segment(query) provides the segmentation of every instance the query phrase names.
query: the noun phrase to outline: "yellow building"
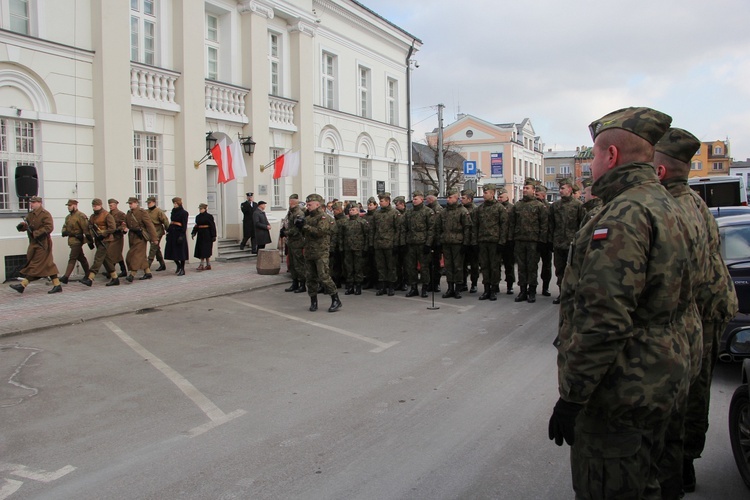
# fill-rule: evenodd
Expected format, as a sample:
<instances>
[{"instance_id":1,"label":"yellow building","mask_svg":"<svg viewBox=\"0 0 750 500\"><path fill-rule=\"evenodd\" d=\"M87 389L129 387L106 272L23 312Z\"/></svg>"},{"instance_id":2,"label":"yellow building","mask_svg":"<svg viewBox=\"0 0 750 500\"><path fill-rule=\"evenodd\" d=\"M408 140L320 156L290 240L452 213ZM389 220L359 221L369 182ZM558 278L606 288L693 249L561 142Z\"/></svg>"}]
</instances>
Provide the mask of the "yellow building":
<instances>
[{"instance_id":1,"label":"yellow building","mask_svg":"<svg viewBox=\"0 0 750 500\"><path fill-rule=\"evenodd\" d=\"M724 141L718 140L710 142L702 142L700 148L691 161L691 166L690 177L696 177L722 175L729 175L729 166L731 162L731 158L729 152L729 141Z\"/></svg>"}]
</instances>

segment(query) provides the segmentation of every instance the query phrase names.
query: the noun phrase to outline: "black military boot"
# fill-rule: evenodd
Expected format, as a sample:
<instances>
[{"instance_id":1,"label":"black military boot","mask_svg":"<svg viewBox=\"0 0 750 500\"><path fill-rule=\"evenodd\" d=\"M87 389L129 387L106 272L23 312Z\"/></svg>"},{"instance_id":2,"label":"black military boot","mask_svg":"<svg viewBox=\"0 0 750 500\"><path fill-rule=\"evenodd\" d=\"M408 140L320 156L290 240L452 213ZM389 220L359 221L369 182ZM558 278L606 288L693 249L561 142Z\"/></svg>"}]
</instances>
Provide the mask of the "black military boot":
<instances>
[{"instance_id":1,"label":"black military boot","mask_svg":"<svg viewBox=\"0 0 750 500\"><path fill-rule=\"evenodd\" d=\"M283 290L286 292L292 292L296 291L299 287L299 280L297 279L293 279L292 284L287 288Z\"/></svg>"},{"instance_id":2,"label":"black military boot","mask_svg":"<svg viewBox=\"0 0 750 500\"><path fill-rule=\"evenodd\" d=\"M484 292L481 296L480 294L479 300L485 300L489 299L491 292L493 288L492 285L486 285L484 288Z\"/></svg>"},{"instance_id":3,"label":"black military boot","mask_svg":"<svg viewBox=\"0 0 750 500\"><path fill-rule=\"evenodd\" d=\"M514 284L510 283L507 285L507 289L506 294L511 295L515 294L514 293L513 289L513 285ZM497 292L499 293L499 284Z\"/></svg>"},{"instance_id":4,"label":"black military boot","mask_svg":"<svg viewBox=\"0 0 750 500\"><path fill-rule=\"evenodd\" d=\"M413 297L419 295L419 292L417 288L417 285L411 285L410 289L409 290L406 294L405 296L408 297Z\"/></svg>"},{"instance_id":5,"label":"black military boot","mask_svg":"<svg viewBox=\"0 0 750 500\"><path fill-rule=\"evenodd\" d=\"M48 294L59 293L63 291L63 289L61 285L58 285L54 286L47 292Z\"/></svg>"},{"instance_id":6,"label":"black military boot","mask_svg":"<svg viewBox=\"0 0 750 500\"><path fill-rule=\"evenodd\" d=\"M543 283L542 294L542 295L546 297L551 296L551 294L549 291L549 284L544 285Z\"/></svg>"},{"instance_id":7,"label":"black military boot","mask_svg":"<svg viewBox=\"0 0 750 500\"><path fill-rule=\"evenodd\" d=\"M87 276L80 280L80 283L85 285L89 287L91 287L93 283L91 279Z\"/></svg>"},{"instance_id":8,"label":"black military boot","mask_svg":"<svg viewBox=\"0 0 750 500\"><path fill-rule=\"evenodd\" d=\"M467 287L467 282L465 279L462 283L458 284L454 287L456 292L464 292L469 290L468 285Z\"/></svg>"},{"instance_id":9,"label":"black military boot","mask_svg":"<svg viewBox=\"0 0 750 500\"><path fill-rule=\"evenodd\" d=\"M299 287L293 292L296 293L303 293L307 291L306 284L304 281L301 281Z\"/></svg>"},{"instance_id":10,"label":"black military boot","mask_svg":"<svg viewBox=\"0 0 750 500\"><path fill-rule=\"evenodd\" d=\"M395 285L391 282L388 282L387 285L387 294L389 297L395 295L394 286Z\"/></svg>"},{"instance_id":11,"label":"black military boot","mask_svg":"<svg viewBox=\"0 0 750 500\"><path fill-rule=\"evenodd\" d=\"M362 291L362 287L361 283L356 283L355 286L354 295L361 295Z\"/></svg>"},{"instance_id":12,"label":"black military boot","mask_svg":"<svg viewBox=\"0 0 750 500\"><path fill-rule=\"evenodd\" d=\"M347 286L345 293L345 295L350 295L354 293L354 287L353 283L348 283Z\"/></svg>"},{"instance_id":13,"label":"black military boot","mask_svg":"<svg viewBox=\"0 0 750 500\"><path fill-rule=\"evenodd\" d=\"M342 307L342 304L339 298L338 293L334 293L331 297L332 301L331 305L328 310L328 312L334 312L338 310Z\"/></svg>"},{"instance_id":14,"label":"black military boot","mask_svg":"<svg viewBox=\"0 0 750 500\"><path fill-rule=\"evenodd\" d=\"M457 299L462 299L461 290L457 283L455 287L454 285L454 292L453 297Z\"/></svg>"},{"instance_id":15,"label":"black military boot","mask_svg":"<svg viewBox=\"0 0 750 500\"><path fill-rule=\"evenodd\" d=\"M309 311L313 312L318 310L318 303L317 296L311 296L310 298L311 304L309 308Z\"/></svg>"},{"instance_id":16,"label":"black military boot","mask_svg":"<svg viewBox=\"0 0 750 500\"><path fill-rule=\"evenodd\" d=\"M494 287L493 286L490 290L489 300L492 301L496 301L497 299L497 297L496 292Z\"/></svg>"},{"instance_id":17,"label":"black military boot","mask_svg":"<svg viewBox=\"0 0 750 500\"><path fill-rule=\"evenodd\" d=\"M477 284L476 282L472 282L469 292L470 294L477 293Z\"/></svg>"},{"instance_id":18,"label":"black military boot","mask_svg":"<svg viewBox=\"0 0 750 500\"><path fill-rule=\"evenodd\" d=\"M524 285L520 285L520 292L518 296L513 300L516 302L520 302L527 301L528 297L527 292L527 287Z\"/></svg>"},{"instance_id":19,"label":"black military boot","mask_svg":"<svg viewBox=\"0 0 750 500\"><path fill-rule=\"evenodd\" d=\"M420 296L423 298L427 298L428 297L428 293L427 293L429 285L425 284L422 284Z\"/></svg>"},{"instance_id":20,"label":"black military boot","mask_svg":"<svg viewBox=\"0 0 750 500\"><path fill-rule=\"evenodd\" d=\"M9 287L15 290L19 293L23 293L25 289L25 287L20 283L15 283L17 284L13 284L9 285Z\"/></svg>"},{"instance_id":21,"label":"black military boot","mask_svg":"<svg viewBox=\"0 0 750 500\"><path fill-rule=\"evenodd\" d=\"M116 286L120 285L119 279L117 276L116 278L112 278L105 286Z\"/></svg>"},{"instance_id":22,"label":"black military boot","mask_svg":"<svg viewBox=\"0 0 750 500\"><path fill-rule=\"evenodd\" d=\"M688 493L695 492L696 486L696 480L695 471L693 463L693 459L685 457L683 460L682 483L682 489Z\"/></svg>"},{"instance_id":23,"label":"black military boot","mask_svg":"<svg viewBox=\"0 0 750 500\"><path fill-rule=\"evenodd\" d=\"M376 296L381 296L385 294L386 292L385 283L383 282L379 282L378 287L378 289L376 293Z\"/></svg>"},{"instance_id":24,"label":"black military boot","mask_svg":"<svg viewBox=\"0 0 750 500\"><path fill-rule=\"evenodd\" d=\"M119 277L126 277L127 275L127 271L126 267L125 262L121 260L118 264L119 264L121 271L118 276Z\"/></svg>"},{"instance_id":25,"label":"black military boot","mask_svg":"<svg viewBox=\"0 0 750 500\"><path fill-rule=\"evenodd\" d=\"M70 279L66 276L61 276L59 279L62 284L68 284L69 280Z\"/></svg>"},{"instance_id":26,"label":"black military boot","mask_svg":"<svg viewBox=\"0 0 750 500\"><path fill-rule=\"evenodd\" d=\"M528 294L527 302L530 303L534 303L536 300L536 287L528 287L528 289L527 296Z\"/></svg>"},{"instance_id":27,"label":"black military boot","mask_svg":"<svg viewBox=\"0 0 750 500\"><path fill-rule=\"evenodd\" d=\"M454 283L450 282L447 284L448 288L447 290L442 296L442 298L447 298L454 297L455 295L455 288Z\"/></svg>"},{"instance_id":28,"label":"black military boot","mask_svg":"<svg viewBox=\"0 0 750 500\"><path fill-rule=\"evenodd\" d=\"M553 304L560 304L561 300L561 296L559 294L557 298L553 300Z\"/></svg>"},{"instance_id":29,"label":"black military boot","mask_svg":"<svg viewBox=\"0 0 750 500\"><path fill-rule=\"evenodd\" d=\"M164 271L168 268L166 268L166 264L163 258L158 258L159 266L155 271L158 272Z\"/></svg>"}]
</instances>

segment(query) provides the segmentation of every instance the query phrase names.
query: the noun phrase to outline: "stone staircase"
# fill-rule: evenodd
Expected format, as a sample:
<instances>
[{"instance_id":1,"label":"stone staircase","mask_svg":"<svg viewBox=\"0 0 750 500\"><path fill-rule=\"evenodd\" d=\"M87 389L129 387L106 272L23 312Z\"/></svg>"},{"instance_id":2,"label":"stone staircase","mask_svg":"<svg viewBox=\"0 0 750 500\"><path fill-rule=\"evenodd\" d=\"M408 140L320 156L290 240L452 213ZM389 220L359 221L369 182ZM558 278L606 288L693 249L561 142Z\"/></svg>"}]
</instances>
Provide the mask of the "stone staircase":
<instances>
[{"instance_id":1,"label":"stone staircase","mask_svg":"<svg viewBox=\"0 0 750 500\"><path fill-rule=\"evenodd\" d=\"M246 260L256 260L256 255L251 254L251 248L248 240L248 244L243 251L239 249L240 241L232 239L220 238L217 240L218 246L218 254L215 259L218 262L234 262Z\"/></svg>"}]
</instances>

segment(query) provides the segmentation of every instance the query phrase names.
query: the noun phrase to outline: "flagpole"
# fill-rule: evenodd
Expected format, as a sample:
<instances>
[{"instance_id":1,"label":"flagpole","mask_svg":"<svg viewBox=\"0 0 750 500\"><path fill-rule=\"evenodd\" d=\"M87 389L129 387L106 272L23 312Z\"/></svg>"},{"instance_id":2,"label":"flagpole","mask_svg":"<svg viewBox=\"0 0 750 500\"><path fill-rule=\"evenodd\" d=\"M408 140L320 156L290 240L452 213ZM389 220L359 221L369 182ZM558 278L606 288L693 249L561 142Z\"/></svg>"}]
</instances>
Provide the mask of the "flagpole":
<instances>
[{"instance_id":1,"label":"flagpole","mask_svg":"<svg viewBox=\"0 0 750 500\"><path fill-rule=\"evenodd\" d=\"M260 171L261 173L272 166L275 162L277 158L273 159L268 163L260 167ZM280 157L292 151L291 149L284 151Z\"/></svg>"}]
</instances>

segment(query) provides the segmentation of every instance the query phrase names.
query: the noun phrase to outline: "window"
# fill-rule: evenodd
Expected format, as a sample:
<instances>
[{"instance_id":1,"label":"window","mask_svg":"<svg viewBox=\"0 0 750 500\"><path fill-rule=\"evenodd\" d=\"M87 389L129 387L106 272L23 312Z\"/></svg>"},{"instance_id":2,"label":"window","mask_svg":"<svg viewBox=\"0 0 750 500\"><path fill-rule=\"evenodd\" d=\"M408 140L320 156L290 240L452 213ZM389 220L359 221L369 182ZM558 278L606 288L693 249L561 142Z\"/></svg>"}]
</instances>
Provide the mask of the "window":
<instances>
[{"instance_id":1,"label":"window","mask_svg":"<svg viewBox=\"0 0 750 500\"><path fill-rule=\"evenodd\" d=\"M326 201L329 201L338 198L338 178L337 157L333 155L324 155L324 197Z\"/></svg>"},{"instance_id":2,"label":"window","mask_svg":"<svg viewBox=\"0 0 750 500\"><path fill-rule=\"evenodd\" d=\"M591 170L591 163L584 163L581 165L582 171L585 174L590 174Z\"/></svg>"},{"instance_id":3,"label":"window","mask_svg":"<svg viewBox=\"0 0 750 500\"><path fill-rule=\"evenodd\" d=\"M284 191L283 176L282 178L272 179L272 207L284 207L283 200L284 202ZM274 160L281 156L283 152L279 149L273 148L271 151L271 158Z\"/></svg>"},{"instance_id":4,"label":"window","mask_svg":"<svg viewBox=\"0 0 750 500\"><path fill-rule=\"evenodd\" d=\"M156 48L156 20L155 0L131 0L131 60L137 62L152 65L156 64L155 52Z\"/></svg>"},{"instance_id":5,"label":"window","mask_svg":"<svg viewBox=\"0 0 750 500\"><path fill-rule=\"evenodd\" d=\"M335 109L336 105L336 63L337 61L335 56L329 53L324 52L322 55L322 66L321 70L322 78L322 106L331 109Z\"/></svg>"},{"instance_id":6,"label":"window","mask_svg":"<svg viewBox=\"0 0 750 500\"><path fill-rule=\"evenodd\" d=\"M398 196L399 179L399 175L398 164L394 163L389 163L389 186L392 199Z\"/></svg>"},{"instance_id":7,"label":"window","mask_svg":"<svg viewBox=\"0 0 750 500\"><path fill-rule=\"evenodd\" d=\"M160 199L159 195L160 177L162 167L160 158L159 143L159 136L151 134L134 133L133 151L134 169L134 188L135 196L143 204L148 196L154 196Z\"/></svg>"},{"instance_id":8,"label":"window","mask_svg":"<svg viewBox=\"0 0 750 500\"><path fill-rule=\"evenodd\" d=\"M723 170L723 164L720 162L714 162L713 165L713 170Z\"/></svg>"},{"instance_id":9,"label":"window","mask_svg":"<svg viewBox=\"0 0 750 500\"><path fill-rule=\"evenodd\" d=\"M571 170L570 165L561 165L560 168L560 174L565 175L570 175Z\"/></svg>"},{"instance_id":10,"label":"window","mask_svg":"<svg viewBox=\"0 0 750 500\"><path fill-rule=\"evenodd\" d=\"M30 35L30 11L29 0L9 0L9 29L14 32L27 35Z\"/></svg>"},{"instance_id":11,"label":"window","mask_svg":"<svg viewBox=\"0 0 750 500\"><path fill-rule=\"evenodd\" d=\"M556 173L555 168L554 166L547 166L549 167L545 167L545 174L548 175L553 175Z\"/></svg>"},{"instance_id":12,"label":"window","mask_svg":"<svg viewBox=\"0 0 750 500\"><path fill-rule=\"evenodd\" d=\"M558 189L558 185L553 181L549 181L545 182L545 187L549 190L556 190Z\"/></svg>"},{"instance_id":13,"label":"window","mask_svg":"<svg viewBox=\"0 0 750 500\"><path fill-rule=\"evenodd\" d=\"M700 161L695 161L691 162L691 170L702 170L702 162Z\"/></svg>"},{"instance_id":14,"label":"window","mask_svg":"<svg viewBox=\"0 0 750 500\"><path fill-rule=\"evenodd\" d=\"M41 165L41 157L37 152L37 142L38 130L34 122L18 120L0 119L0 211L8 212L25 210L29 207L26 201L15 196L16 189L15 182L15 175L17 167L32 167L38 170Z\"/></svg>"},{"instance_id":15,"label":"window","mask_svg":"<svg viewBox=\"0 0 750 500\"><path fill-rule=\"evenodd\" d=\"M370 70L362 66L358 66L358 91L359 101L358 106L359 116L367 118L371 118L370 93Z\"/></svg>"},{"instance_id":16,"label":"window","mask_svg":"<svg viewBox=\"0 0 750 500\"><path fill-rule=\"evenodd\" d=\"M281 96L281 67L280 36L275 33L269 33L269 53L270 75L270 94L276 96Z\"/></svg>"},{"instance_id":17,"label":"window","mask_svg":"<svg viewBox=\"0 0 750 500\"><path fill-rule=\"evenodd\" d=\"M714 149L714 154L719 155L723 154L722 153L722 147L720 146L715 146Z\"/></svg>"},{"instance_id":18,"label":"window","mask_svg":"<svg viewBox=\"0 0 750 500\"><path fill-rule=\"evenodd\" d=\"M388 124L398 126L398 85L396 80L388 77L387 84L387 120Z\"/></svg>"},{"instance_id":19,"label":"window","mask_svg":"<svg viewBox=\"0 0 750 500\"><path fill-rule=\"evenodd\" d=\"M205 26L206 30L205 37L206 59L206 78L210 80L218 80L219 56L219 19L216 15L207 13Z\"/></svg>"},{"instance_id":20,"label":"window","mask_svg":"<svg viewBox=\"0 0 750 500\"><path fill-rule=\"evenodd\" d=\"M360 200L364 207L367 205L367 199L374 194L372 190L372 172L370 160L366 159L360 159L360 193L361 197Z\"/></svg>"}]
</instances>

